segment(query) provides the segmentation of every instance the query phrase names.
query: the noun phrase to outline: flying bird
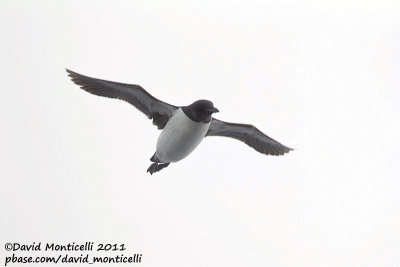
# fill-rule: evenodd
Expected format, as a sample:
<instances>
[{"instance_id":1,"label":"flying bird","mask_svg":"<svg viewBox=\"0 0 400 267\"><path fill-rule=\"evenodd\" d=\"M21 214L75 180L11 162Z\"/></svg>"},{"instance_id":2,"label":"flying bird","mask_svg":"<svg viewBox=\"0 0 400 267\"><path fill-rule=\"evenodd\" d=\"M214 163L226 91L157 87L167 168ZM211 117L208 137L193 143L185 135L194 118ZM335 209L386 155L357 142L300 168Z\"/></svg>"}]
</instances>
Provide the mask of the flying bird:
<instances>
[{"instance_id":1,"label":"flying bird","mask_svg":"<svg viewBox=\"0 0 400 267\"><path fill-rule=\"evenodd\" d=\"M186 157L198 146L205 136L221 136L234 138L243 142L262 154L278 156L288 152L292 149L278 142L264 134L253 125L225 122L212 117L213 114L220 111L208 100L198 100L187 106L175 106L159 100L152 96L139 85L119 83L85 76L67 69L66 70L72 81L82 89L90 93L100 96L119 99L123 100L131 104L145 114L161 130L156 147L156 151L150 159L153 162L147 170L151 174L159 171L166 167L171 163L180 161Z\"/></svg>"}]
</instances>

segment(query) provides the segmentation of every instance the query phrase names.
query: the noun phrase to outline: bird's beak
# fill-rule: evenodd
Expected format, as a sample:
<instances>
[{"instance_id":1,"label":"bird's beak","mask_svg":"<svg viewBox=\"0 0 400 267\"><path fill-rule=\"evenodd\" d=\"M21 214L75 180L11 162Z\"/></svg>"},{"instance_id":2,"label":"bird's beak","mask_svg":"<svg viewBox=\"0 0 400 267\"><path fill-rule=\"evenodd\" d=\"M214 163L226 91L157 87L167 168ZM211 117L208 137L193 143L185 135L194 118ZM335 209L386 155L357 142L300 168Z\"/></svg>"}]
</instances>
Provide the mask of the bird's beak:
<instances>
[{"instance_id":1,"label":"bird's beak","mask_svg":"<svg viewBox=\"0 0 400 267\"><path fill-rule=\"evenodd\" d=\"M215 108L207 109L208 112L215 113L219 112L219 110L218 109L214 107Z\"/></svg>"}]
</instances>

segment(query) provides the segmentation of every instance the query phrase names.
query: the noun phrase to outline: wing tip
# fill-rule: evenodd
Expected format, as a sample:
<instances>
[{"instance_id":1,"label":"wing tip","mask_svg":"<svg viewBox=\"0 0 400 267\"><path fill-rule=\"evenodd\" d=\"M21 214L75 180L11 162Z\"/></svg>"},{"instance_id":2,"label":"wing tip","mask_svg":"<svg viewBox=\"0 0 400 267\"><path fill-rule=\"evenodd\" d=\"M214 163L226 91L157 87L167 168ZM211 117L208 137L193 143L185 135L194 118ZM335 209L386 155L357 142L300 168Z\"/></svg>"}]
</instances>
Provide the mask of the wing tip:
<instances>
[{"instance_id":1,"label":"wing tip","mask_svg":"<svg viewBox=\"0 0 400 267\"><path fill-rule=\"evenodd\" d=\"M295 149L288 147L284 146L278 150L276 149L272 151L272 154L271 152L265 155L276 156L282 156L290 152L291 151L295 150Z\"/></svg>"},{"instance_id":2,"label":"wing tip","mask_svg":"<svg viewBox=\"0 0 400 267\"><path fill-rule=\"evenodd\" d=\"M91 93L90 89L93 89L93 81L92 83L93 78L88 77L73 71L67 68L65 68L65 69L69 76L71 81L77 85L82 89Z\"/></svg>"},{"instance_id":3,"label":"wing tip","mask_svg":"<svg viewBox=\"0 0 400 267\"><path fill-rule=\"evenodd\" d=\"M65 70L70 78L74 83L76 83L75 79L79 76L78 75L76 72L69 70L71 69L65 68Z\"/></svg>"},{"instance_id":4,"label":"wing tip","mask_svg":"<svg viewBox=\"0 0 400 267\"><path fill-rule=\"evenodd\" d=\"M67 68L65 68L65 70L68 74L69 78L70 76L72 80L73 79L78 76L79 76L79 74Z\"/></svg>"},{"instance_id":5,"label":"wing tip","mask_svg":"<svg viewBox=\"0 0 400 267\"><path fill-rule=\"evenodd\" d=\"M290 151L294 151L294 148L286 147L286 145L281 155L283 155L290 152Z\"/></svg>"},{"instance_id":6,"label":"wing tip","mask_svg":"<svg viewBox=\"0 0 400 267\"><path fill-rule=\"evenodd\" d=\"M65 68L65 70L68 74L69 75L72 73L74 72L70 70L71 69Z\"/></svg>"}]
</instances>

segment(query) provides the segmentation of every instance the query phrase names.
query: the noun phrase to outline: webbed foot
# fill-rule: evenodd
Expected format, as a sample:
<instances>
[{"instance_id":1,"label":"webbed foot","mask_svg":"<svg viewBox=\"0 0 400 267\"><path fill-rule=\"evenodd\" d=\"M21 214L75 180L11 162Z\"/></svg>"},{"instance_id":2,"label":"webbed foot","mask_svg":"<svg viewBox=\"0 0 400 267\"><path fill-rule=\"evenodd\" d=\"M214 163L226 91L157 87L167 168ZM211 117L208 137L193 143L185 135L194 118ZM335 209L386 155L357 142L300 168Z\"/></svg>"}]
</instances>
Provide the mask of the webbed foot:
<instances>
[{"instance_id":1,"label":"webbed foot","mask_svg":"<svg viewBox=\"0 0 400 267\"><path fill-rule=\"evenodd\" d=\"M168 166L171 163L160 163L154 162L156 163L151 164L149 168L148 167L147 172L150 172L151 175L156 172L157 172Z\"/></svg>"}]
</instances>

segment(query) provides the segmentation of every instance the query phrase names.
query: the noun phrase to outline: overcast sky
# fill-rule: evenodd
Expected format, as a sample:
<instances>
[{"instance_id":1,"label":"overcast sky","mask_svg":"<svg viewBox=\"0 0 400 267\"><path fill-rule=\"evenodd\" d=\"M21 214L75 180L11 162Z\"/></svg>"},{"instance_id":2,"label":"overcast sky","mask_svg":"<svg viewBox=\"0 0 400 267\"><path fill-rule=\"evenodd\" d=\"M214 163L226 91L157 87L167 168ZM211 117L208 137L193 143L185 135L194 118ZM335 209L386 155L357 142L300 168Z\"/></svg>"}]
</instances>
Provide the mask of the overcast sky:
<instances>
[{"instance_id":1,"label":"overcast sky","mask_svg":"<svg viewBox=\"0 0 400 267\"><path fill-rule=\"evenodd\" d=\"M0 254L1 261L8 255L4 249L4 242L67 242L125 243L127 249L123 254L143 253L141 266L400 266L400 182L399 161L400 141L400 7L397 1L258 1L0 1L0 72L2 84L0 94L1 139ZM220 111L215 117L226 121L251 123L273 138L296 150L282 157L268 157L233 139L208 136L189 157L151 176L147 172L159 132L144 115L125 102L98 97L82 91L68 79L64 67L86 75L115 81L139 84L156 97L176 105L187 105L198 99L210 99Z\"/></svg>"}]
</instances>

